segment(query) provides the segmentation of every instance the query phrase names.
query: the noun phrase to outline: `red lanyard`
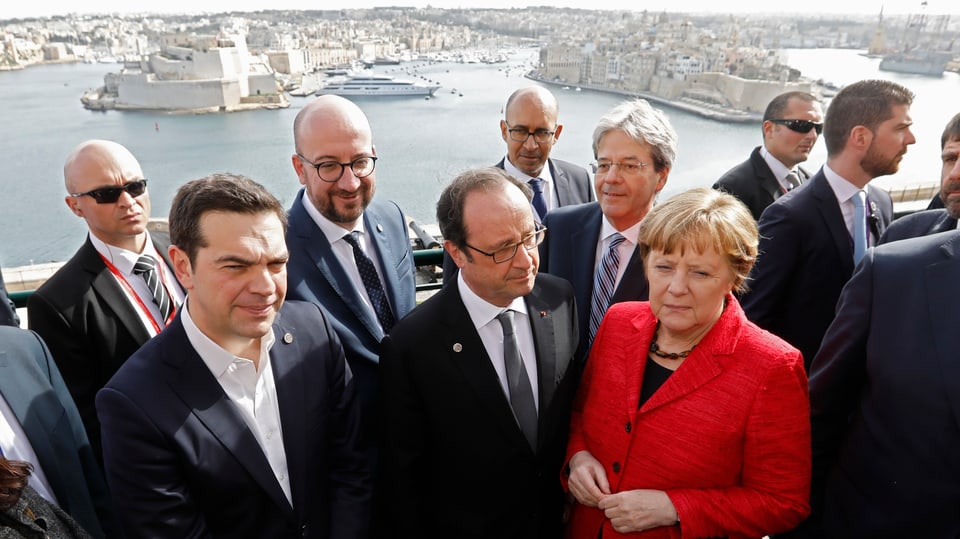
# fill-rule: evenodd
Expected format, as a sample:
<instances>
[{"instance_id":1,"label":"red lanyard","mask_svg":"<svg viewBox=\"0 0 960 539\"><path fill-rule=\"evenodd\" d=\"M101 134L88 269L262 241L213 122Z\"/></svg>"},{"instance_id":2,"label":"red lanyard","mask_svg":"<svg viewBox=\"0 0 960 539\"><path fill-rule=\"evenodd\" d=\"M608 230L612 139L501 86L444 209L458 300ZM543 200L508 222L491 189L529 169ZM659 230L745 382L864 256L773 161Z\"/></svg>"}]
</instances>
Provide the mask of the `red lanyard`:
<instances>
[{"instance_id":1,"label":"red lanyard","mask_svg":"<svg viewBox=\"0 0 960 539\"><path fill-rule=\"evenodd\" d=\"M132 297L146 317L151 322L156 334L159 334L162 328L158 325L153 315L136 292L125 278L114 265L105 257L102 254L98 253L110 272L118 279L128 296ZM171 302L171 312L164 322L164 326L168 325L175 316L177 311L176 303L172 295L170 295L163 278L164 274L164 270L162 267L165 263L162 258L157 261L156 267L160 272L160 277L161 284L167 292Z\"/></svg>"}]
</instances>

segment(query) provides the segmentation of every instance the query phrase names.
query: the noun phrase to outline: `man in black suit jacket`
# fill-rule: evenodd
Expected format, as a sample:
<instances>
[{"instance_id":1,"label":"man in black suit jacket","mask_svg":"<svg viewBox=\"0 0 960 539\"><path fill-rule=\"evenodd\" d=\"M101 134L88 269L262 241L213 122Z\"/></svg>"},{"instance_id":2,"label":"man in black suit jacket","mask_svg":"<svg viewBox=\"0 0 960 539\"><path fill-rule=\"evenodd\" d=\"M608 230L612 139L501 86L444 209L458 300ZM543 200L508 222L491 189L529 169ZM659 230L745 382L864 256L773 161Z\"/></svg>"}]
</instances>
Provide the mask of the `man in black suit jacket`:
<instances>
[{"instance_id":1,"label":"man in black suit jacket","mask_svg":"<svg viewBox=\"0 0 960 539\"><path fill-rule=\"evenodd\" d=\"M137 351L97 395L96 403L103 429L103 448L107 477L128 537L363 538L369 529L371 481L365 456L353 381L337 336L318 306L305 302L284 303L286 280L285 211L276 198L250 179L221 173L182 185L172 204L170 221L174 269L190 296L172 325Z\"/></svg>"},{"instance_id":2,"label":"man in black suit jacket","mask_svg":"<svg viewBox=\"0 0 960 539\"><path fill-rule=\"evenodd\" d=\"M808 368L835 313L836 301L855 267L853 233L859 227L854 221L855 197L860 197L866 208L861 230L865 227L867 245L875 245L892 217L892 200L887 192L867 184L876 177L895 173L908 146L914 143L909 110L914 95L907 89L890 81L869 80L848 85L834 98L828 111L824 134L828 153L827 163L812 179L777 200L764 211L759 222L759 257L753 271L749 291L741 301L746 314L753 322L786 340L801 351Z\"/></svg>"},{"instance_id":3,"label":"man in black suit jacket","mask_svg":"<svg viewBox=\"0 0 960 539\"><path fill-rule=\"evenodd\" d=\"M85 220L89 231L87 239L71 259L38 289L28 300L28 326L41 336L48 345L79 410L95 453L100 459L100 437L94 402L96 392L105 384L127 358L170 320L184 297L167 259L167 240L160 235L152 235L147 229L150 212L150 198L140 164L126 148L112 141L92 140L80 144L65 161L64 174L67 193L65 202L72 212ZM175 304L170 315L164 319L143 276L132 272L141 255L150 255L154 260L164 289Z\"/></svg>"},{"instance_id":4,"label":"man in black suit jacket","mask_svg":"<svg viewBox=\"0 0 960 539\"><path fill-rule=\"evenodd\" d=\"M727 172L713 185L713 189L719 189L734 195L744 203L758 222L764 209L794 186L788 177L792 172L800 184L809 179L810 173L797 165L807 160L823 126L822 108L813 95L805 92L791 91L776 96L767 106L762 121L763 145L755 148L748 159Z\"/></svg>"},{"instance_id":5,"label":"man in black suit jacket","mask_svg":"<svg viewBox=\"0 0 960 539\"><path fill-rule=\"evenodd\" d=\"M665 185L676 155L677 137L667 117L643 99L620 104L602 117L594 131L594 154L599 166L596 175L596 190L599 202L561 208L549 212L544 222L549 231L540 249L540 271L561 277L572 283L576 295L580 344L578 357L585 357L603 314L610 305L617 302L647 300L648 290L637 243L640 222L652 207L657 195ZM608 265L614 276L610 288L604 286L604 259L618 262Z\"/></svg>"},{"instance_id":6,"label":"man in black suit jacket","mask_svg":"<svg viewBox=\"0 0 960 539\"><path fill-rule=\"evenodd\" d=\"M559 475L567 439L569 412L581 369L574 356L577 345L576 315L572 287L564 280L537 272L537 246L544 234L536 225L523 186L496 168L465 171L442 192L437 211L446 247L461 270L456 283L441 290L401 321L384 341L381 356L382 375L380 519L389 538L503 538L559 537L564 496L560 488ZM501 316L513 318L515 340L502 327Z\"/></svg>"},{"instance_id":7,"label":"man in black suit jacket","mask_svg":"<svg viewBox=\"0 0 960 539\"><path fill-rule=\"evenodd\" d=\"M34 468L29 483L47 499L68 513L88 532L96 538L121 536L105 481L89 443L77 410L45 344L34 332L0 326L0 404L6 404L0 416L0 453L9 459L30 462ZM35 482L43 483L38 489Z\"/></svg>"},{"instance_id":8,"label":"man in black suit jacket","mask_svg":"<svg viewBox=\"0 0 960 539\"><path fill-rule=\"evenodd\" d=\"M902 217L893 222L884 234L880 243L884 243L957 229L958 218L960 218L960 112L948 122L941 136L941 156L942 166L940 191L934 200L941 202L939 208L916 213ZM947 201L946 207L942 202Z\"/></svg>"},{"instance_id":9,"label":"man in black suit jacket","mask_svg":"<svg viewBox=\"0 0 960 539\"><path fill-rule=\"evenodd\" d=\"M868 252L841 295L836 318L829 328L810 370L810 386L813 454L812 515L807 524L806 537L831 538L960 537L960 518L956 515L960 501L960 430L956 427L960 411L960 364L957 360L960 334L956 329L956 309L960 299L957 277L960 272L960 235L957 231L888 243Z\"/></svg>"}]
</instances>

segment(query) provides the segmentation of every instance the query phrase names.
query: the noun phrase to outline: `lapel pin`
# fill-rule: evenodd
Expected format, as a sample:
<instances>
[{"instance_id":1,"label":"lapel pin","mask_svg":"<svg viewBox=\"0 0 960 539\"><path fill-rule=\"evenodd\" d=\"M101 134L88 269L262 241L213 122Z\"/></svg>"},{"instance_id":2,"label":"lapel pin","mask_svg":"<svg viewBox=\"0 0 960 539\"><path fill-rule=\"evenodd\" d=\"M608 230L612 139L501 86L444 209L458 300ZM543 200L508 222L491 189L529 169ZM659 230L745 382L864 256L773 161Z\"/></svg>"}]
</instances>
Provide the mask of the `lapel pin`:
<instances>
[{"instance_id":1,"label":"lapel pin","mask_svg":"<svg viewBox=\"0 0 960 539\"><path fill-rule=\"evenodd\" d=\"M282 339L284 343L289 344L293 342L294 338L292 334L288 332L284 334Z\"/></svg>"},{"instance_id":2,"label":"lapel pin","mask_svg":"<svg viewBox=\"0 0 960 539\"><path fill-rule=\"evenodd\" d=\"M463 347L461 343L454 343L453 347L452 348L454 352L458 353L462 351L463 349Z\"/></svg>"},{"instance_id":3,"label":"lapel pin","mask_svg":"<svg viewBox=\"0 0 960 539\"><path fill-rule=\"evenodd\" d=\"M377 231L379 232L383 232L383 228L381 224L378 223L376 226Z\"/></svg>"},{"instance_id":4,"label":"lapel pin","mask_svg":"<svg viewBox=\"0 0 960 539\"><path fill-rule=\"evenodd\" d=\"M540 317L546 317L548 315L547 311L539 311Z\"/></svg>"}]
</instances>

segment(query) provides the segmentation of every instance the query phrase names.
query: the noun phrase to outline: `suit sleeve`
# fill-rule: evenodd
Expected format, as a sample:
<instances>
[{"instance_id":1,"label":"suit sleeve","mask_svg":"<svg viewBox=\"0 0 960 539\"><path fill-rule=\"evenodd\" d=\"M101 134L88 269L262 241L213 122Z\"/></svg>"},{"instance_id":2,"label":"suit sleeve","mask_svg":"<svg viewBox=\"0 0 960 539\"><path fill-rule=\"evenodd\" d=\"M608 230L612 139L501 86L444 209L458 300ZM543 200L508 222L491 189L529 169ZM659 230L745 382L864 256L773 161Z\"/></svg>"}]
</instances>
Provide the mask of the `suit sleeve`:
<instances>
[{"instance_id":1,"label":"suit sleeve","mask_svg":"<svg viewBox=\"0 0 960 539\"><path fill-rule=\"evenodd\" d=\"M380 424L381 432L380 456L381 460L378 490L377 522L383 523L383 536L401 538L430 536L431 532L423 488L422 471L428 467L423 462L428 458L426 444L429 437L425 423L425 414L422 401L418 398L413 374L408 371L408 360L389 336L384 339L380 358L381 380Z\"/></svg>"},{"instance_id":2,"label":"suit sleeve","mask_svg":"<svg viewBox=\"0 0 960 539\"><path fill-rule=\"evenodd\" d=\"M204 517L185 482L176 453L149 416L128 395L107 386L98 393L95 403L100 412L104 457L107 478L127 538L212 538Z\"/></svg>"},{"instance_id":3,"label":"suit sleeve","mask_svg":"<svg viewBox=\"0 0 960 539\"><path fill-rule=\"evenodd\" d=\"M792 350L787 357L779 358L763 376L746 423L743 442L741 486L726 488L676 489L666 491L679 515L684 536L696 537L713 535L717 529L742 529L747 537L787 531L809 514L810 462L810 425L806 375L800 353Z\"/></svg>"},{"instance_id":4,"label":"suit sleeve","mask_svg":"<svg viewBox=\"0 0 960 539\"><path fill-rule=\"evenodd\" d=\"M749 292L740 299L744 311L748 318L760 327L772 331L771 327L783 302L783 298L791 285L791 277L800 262L799 255L802 236L795 219L785 205L773 204L764 211L759 222L759 257L748 282Z\"/></svg>"}]
</instances>

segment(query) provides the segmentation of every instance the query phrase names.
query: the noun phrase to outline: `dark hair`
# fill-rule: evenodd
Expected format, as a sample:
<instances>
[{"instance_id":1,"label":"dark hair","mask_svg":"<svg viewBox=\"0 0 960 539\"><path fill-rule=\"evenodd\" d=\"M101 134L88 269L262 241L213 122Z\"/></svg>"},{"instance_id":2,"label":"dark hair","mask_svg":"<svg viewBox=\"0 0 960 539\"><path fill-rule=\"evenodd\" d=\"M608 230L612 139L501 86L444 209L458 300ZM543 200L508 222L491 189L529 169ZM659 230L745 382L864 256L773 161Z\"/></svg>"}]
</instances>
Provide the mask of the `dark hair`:
<instances>
[{"instance_id":1,"label":"dark hair","mask_svg":"<svg viewBox=\"0 0 960 539\"><path fill-rule=\"evenodd\" d=\"M892 108L897 105L911 105L914 95L909 89L892 81L882 80L864 80L846 86L839 91L830 104L826 116L823 136L825 140L828 156L837 155L842 151L852 130L858 126L863 126L875 133L879 124L891 118L893 114Z\"/></svg>"},{"instance_id":2,"label":"dark hair","mask_svg":"<svg viewBox=\"0 0 960 539\"><path fill-rule=\"evenodd\" d=\"M29 477L32 471L32 466L29 462L13 460L8 460L0 455L0 511L5 511L16 504L20 499L23 489L27 486Z\"/></svg>"},{"instance_id":3,"label":"dark hair","mask_svg":"<svg viewBox=\"0 0 960 539\"><path fill-rule=\"evenodd\" d=\"M774 119L782 118L789 105L790 99L795 99L800 100L806 103L812 103L817 101L816 97L807 92L797 91L790 91L778 95L769 102L762 118L764 122Z\"/></svg>"},{"instance_id":4,"label":"dark hair","mask_svg":"<svg viewBox=\"0 0 960 539\"><path fill-rule=\"evenodd\" d=\"M492 190L509 185L513 185L520 189L528 200L532 200L532 191L529 186L517 180L500 168L492 167L486 167L463 172L447 185L441 194L437 203L437 218L442 237L466 252L469 260L470 255L466 248L466 229L463 220L464 207L467 196L474 191L483 190Z\"/></svg>"},{"instance_id":5,"label":"dark hair","mask_svg":"<svg viewBox=\"0 0 960 539\"><path fill-rule=\"evenodd\" d=\"M196 255L199 249L208 245L202 236L199 225L203 214L214 211L253 214L272 212L279 218L285 232L287 225L286 213L279 201L260 184L245 176L229 173L216 173L206 177L190 181L179 188L173 201L169 216L170 242L186 252L192 265L195 261Z\"/></svg>"},{"instance_id":6,"label":"dark hair","mask_svg":"<svg viewBox=\"0 0 960 539\"><path fill-rule=\"evenodd\" d=\"M946 143L952 141L960 141L960 112L951 118L944 130L941 137L941 150L945 147Z\"/></svg>"}]
</instances>

